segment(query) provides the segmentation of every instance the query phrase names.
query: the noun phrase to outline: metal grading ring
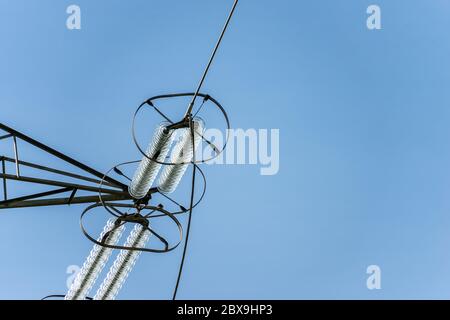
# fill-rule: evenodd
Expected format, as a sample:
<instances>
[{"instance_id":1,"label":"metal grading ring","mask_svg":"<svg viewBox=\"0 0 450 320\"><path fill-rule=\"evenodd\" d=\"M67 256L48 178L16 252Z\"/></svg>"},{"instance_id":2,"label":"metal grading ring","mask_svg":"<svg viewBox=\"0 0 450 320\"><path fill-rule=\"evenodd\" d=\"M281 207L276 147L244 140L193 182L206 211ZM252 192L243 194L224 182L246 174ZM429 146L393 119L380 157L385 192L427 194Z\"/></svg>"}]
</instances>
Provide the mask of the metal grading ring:
<instances>
[{"instance_id":1,"label":"metal grading ring","mask_svg":"<svg viewBox=\"0 0 450 320\"><path fill-rule=\"evenodd\" d=\"M55 298L65 298L65 295L60 295L54 294L56 295L49 295L41 299L41 301L47 300ZM86 297L85 300L93 300L93 298L91 297Z\"/></svg>"},{"instance_id":2,"label":"metal grading ring","mask_svg":"<svg viewBox=\"0 0 450 320\"><path fill-rule=\"evenodd\" d=\"M156 253L164 253L169 252L173 250L179 246L183 239L183 229L181 224L175 216L171 213L163 209L158 207L148 206L142 208L160 212L167 216L176 224L179 231L180 238L176 245L169 247L167 242L163 241L161 237L154 231L147 227L147 230L153 234L167 246L164 250L160 249L140 248L128 247L122 246L110 245L100 242L95 239L88 233L84 227L83 220L86 213L90 212L94 208L102 206L99 202L86 208L82 213L80 217L80 226L83 233L90 241L100 246L108 248L124 250L135 251L149 252ZM133 205L121 204L114 204L114 206L131 208L135 208ZM130 222L133 223L140 223L138 222ZM148 218L152 218L149 215ZM121 217L117 218L121 220Z\"/></svg>"},{"instance_id":3,"label":"metal grading ring","mask_svg":"<svg viewBox=\"0 0 450 320\"><path fill-rule=\"evenodd\" d=\"M109 175L110 172L122 166L130 164L139 163L140 159L135 161L130 161L121 163L111 168L105 173L100 182L99 187L99 198L100 202L106 211L107 211L112 215L118 218L124 214L116 209L115 213L108 207L103 199L101 192L103 185L105 177ZM174 215L185 213L196 207L203 199L205 195L207 187L207 183L205 174L197 164L193 164L200 173L202 177L203 181L203 190L201 195L197 202L191 207L185 209L187 210L178 211L171 213ZM158 217L165 216L164 214L153 217ZM158 192L162 195L167 198L167 196L162 193ZM191 190L192 193L195 190ZM174 201L169 198L172 202Z\"/></svg>"},{"instance_id":4,"label":"metal grading ring","mask_svg":"<svg viewBox=\"0 0 450 320\"><path fill-rule=\"evenodd\" d=\"M132 134L133 140L137 148L142 155L148 159L162 165L172 165L187 164L192 162L179 163L165 162L158 161L156 158L149 157L144 151L137 141L135 130L135 121L137 116L139 112L142 108L146 104L150 106L170 123L174 123L153 105L154 100L189 96L193 96L197 94L193 93L179 93L177 94L170 94L155 96L141 103L135 112L133 117L132 126ZM204 163L212 160L216 158L224 151L229 140L229 136L230 124L228 116L224 108L220 104L220 103L209 95L201 93L198 93L197 96L205 98L204 101L210 100L221 112L226 122L227 127L226 140L222 148L218 151L216 147L208 140L206 140L202 135L202 139L206 141L208 145L213 146L211 147L216 154L215 156L205 160L206 159L199 160L194 162L195 164L200 163ZM192 128L192 124L189 120L189 128Z\"/></svg>"}]
</instances>

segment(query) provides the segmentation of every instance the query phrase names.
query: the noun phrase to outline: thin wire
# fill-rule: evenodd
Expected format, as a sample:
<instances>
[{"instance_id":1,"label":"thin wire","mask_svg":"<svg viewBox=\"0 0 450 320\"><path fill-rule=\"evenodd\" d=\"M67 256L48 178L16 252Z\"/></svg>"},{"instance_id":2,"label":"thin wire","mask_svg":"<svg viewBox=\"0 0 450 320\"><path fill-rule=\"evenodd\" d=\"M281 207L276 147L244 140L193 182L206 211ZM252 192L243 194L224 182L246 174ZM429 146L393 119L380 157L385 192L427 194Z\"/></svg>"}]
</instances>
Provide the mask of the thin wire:
<instances>
[{"instance_id":1,"label":"thin wire","mask_svg":"<svg viewBox=\"0 0 450 320\"><path fill-rule=\"evenodd\" d=\"M180 207L182 207L182 205L170 197L161 192L159 194L161 195L173 203L179 206Z\"/></svg>"},{"instance_id":2,"label":"thin wire","mask_svg":"<svg viewBox=\"0 0 450 320\"><path fill-rule=\"evenodd\" d=\"M202 109L206 101L205 99L204 99L201 104L197 111L195 113L193 117L194 119Z\"/></svg>"},{"instance_id":3,"label":"thin wire","mask_svg":"<svg viewBox=\"0 0 450 320\"><path fill-rule=\"evenodd\" d=\"M186 254L187 250L190 231L192 216L194 197L195 183L196 167L194 164L193 166L192 185L192 189L190 202L190 206L186 231L186 237L184 245L183 252L180 264L179 269L177 280L172 299L176 300L178 289L181 278L182 273ZM194 131L192 117L190 120L191 136L193 151L193 162L195 162L195 152Z\"/></svg>"},{"instance_id":4,"label":"thin wire","mask_svg":"<svg viewBox=\"0 0 450 320\"><path fill-rule=\"evenodd\" d=\"M145 215L144 218L148 218L149 217L155 212L156 212L156 210L152 210L152 211Z\"/></svg>"},{"instance_id":5,"label":"thin wire","mask_svg":"<svg viewBox=\"0 0 450 320\"><path fill-rule=\"evenodd\" d=\"M185 115L185 118L189 118L192 139L193 155L193 162L195 165L195 152L194 133L192 119L190 116L193 108L195 104L195 101L200 91L207 74L217 51L231 19L239 0L235 0L235 1L216 45L200 82L196 92L193 97L192 102L191 102ZM184 264L188 243L189 238L193 207L194 197L195 180L196 170L196 166L193 164L192 189L190 203L189 214L187 226L186 231L186 237L184 245L182 258L180 264L177 280L173 295L173 300L176 300L176 298L180 281Z\"/></svg>"},{"instance_id":6,"label":"thin wire","mask_svg":"<svg viewBox=\"0 0 450 320\"><path fill-rule=\"evenodd\" d=\"M148 104L152 107L153 107L155 111L161 115L165 120L172 124L175 123L161 111L152 103L151 102L147 102L147 104Z\"/></svg>"},{"instance_id":7,"label":"thin wire","mask_svg":"<svg viewBox=\"0 0 450 320\"><path fill-rule=\"evenodd\" d=\"M220 36L214 49L206 68L200 81L198 87L194 96L186 112L185 117L186 118L190 115L194 106L197 97L200 91L204 81L208 73L210 67L214 59L220 45L223 37L226 31L233 14L238 3L238 0L235 0L235 1L229 15L223 28Z\"/></svg>"}]
</instances>

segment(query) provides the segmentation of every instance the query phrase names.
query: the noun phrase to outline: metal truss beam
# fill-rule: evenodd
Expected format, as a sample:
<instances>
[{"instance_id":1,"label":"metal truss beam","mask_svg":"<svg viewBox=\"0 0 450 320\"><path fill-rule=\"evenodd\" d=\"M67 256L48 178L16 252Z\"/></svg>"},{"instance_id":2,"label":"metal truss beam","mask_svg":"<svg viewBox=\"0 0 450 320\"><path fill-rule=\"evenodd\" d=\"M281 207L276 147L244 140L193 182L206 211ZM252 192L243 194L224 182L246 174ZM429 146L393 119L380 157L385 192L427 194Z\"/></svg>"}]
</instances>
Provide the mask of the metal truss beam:
<instances>
[{"instance_id":1,"label":"metal truss beam","mask_svg":"<svg viewBox=\"0 0 450 320\"><path fill-rule=\"evenodd\" d=\"M18 138L48 153L78 168L100 179L103 179L113 185L126 191L128 187L124 184L119 181L108 176L104 176L104 174L74 159L44 144L34 139L1 123L0 124L0 129L5 131L10 134L14 138Z\"/></svg>"},{"instance_id":2,"label":"metal truss beam","mask_svg":"<svg viewBox=\"0 0 450 320\"><path fill-rule=\"evenodd\" d=\"M68 205L73 204L98 203L100 202L98 194L97 196L86 196L61 198L34 200L19 201L7 204L0 204L0 209L24 208L31 207L49 206ZM119 195L103 195L102 197L104 201L113 201L132 200L131 196L124 194Z\"/></svg>"}]
</instances>

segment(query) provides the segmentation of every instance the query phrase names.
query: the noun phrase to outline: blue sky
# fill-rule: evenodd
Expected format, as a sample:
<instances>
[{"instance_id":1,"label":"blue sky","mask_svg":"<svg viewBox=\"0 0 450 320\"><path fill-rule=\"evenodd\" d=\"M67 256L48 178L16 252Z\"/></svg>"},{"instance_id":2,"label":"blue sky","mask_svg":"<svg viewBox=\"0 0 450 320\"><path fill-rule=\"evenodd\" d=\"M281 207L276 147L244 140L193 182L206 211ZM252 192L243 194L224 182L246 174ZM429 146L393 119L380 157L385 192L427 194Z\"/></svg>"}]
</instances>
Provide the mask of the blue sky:
<instances>
[{"instance_id":1,"label":"blue sky","mask_svg":"<svg viewBox=\"0 0 450 320\"><path fill-rule=\"evenodd\" d=\"M450 298L450 197L450 139L450 89L449 1L441 0L264 1L241 1L203 90L216 97L227 109L234 128L280 128L280 172L274 176L260 176L258 165L207 166L208 188L206 199L194 213L190 248L179 293L179 299L411 299L422 298L445 299ZM131 117L137 105L148 97L162 93L194 90L232 1L190 1L98 0L94 1L0 0L0 120L4 123L26 133L102 171L122 161L140 158L130 137ZM78 220L83 206L6 210L0 214L0 298L38 299L50 293L66 293L67 266L82 264L92 245L80 233ZM143 255L118 298L125 299L170 299L182 250L163 255ZM66 7L75 2L82 9L82 30L66 30ZM375 2L382 9L382 30L370 31L366 28L366 8ZM382 269L382 290L366 289L366 268L374 263ZM56 166L54 160L21 145L23 159ZM1 151L11 156L11 144L2 140ZM19 194L33 190L13 185L10 191ZM99 210L97 222L106 217Z\"/></svg>"}]
</instances>

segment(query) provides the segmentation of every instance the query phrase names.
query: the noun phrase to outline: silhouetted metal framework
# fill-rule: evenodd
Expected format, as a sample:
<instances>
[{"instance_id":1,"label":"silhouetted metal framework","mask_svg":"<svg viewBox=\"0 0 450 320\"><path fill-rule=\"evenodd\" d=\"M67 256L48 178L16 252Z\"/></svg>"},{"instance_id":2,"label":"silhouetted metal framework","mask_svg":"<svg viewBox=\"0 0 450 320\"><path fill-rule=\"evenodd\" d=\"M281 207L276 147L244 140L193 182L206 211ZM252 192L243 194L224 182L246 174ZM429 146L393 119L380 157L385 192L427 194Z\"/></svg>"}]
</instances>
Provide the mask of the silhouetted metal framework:
<instances>
[{"instance_id":1,"label":"silhouetted metal framework","mask_svg":"<svg viewBox=\"0 0 450 320\"><path fill-rule=\"evenodd\" d=\"M166 130L188 129L192 143L193 156L191 161L180 164L192 165L192 175L189 205L183 205L178 201L159 191L157 187L150 188L146 195L140 199L134 198L130 193L128 184L122 182L118 179L132 181L122 172L122 167L140 162L140 160L121 163L103 173L20 132L0 122L0 140L9 140L13 142L14 158L0 155L1 169L0 177L3 187L3 199L0 203L0 209L6 209L77 204L89 204L80 217L80 223L83 234L93 243L106 248L157 253L164 253L174 250L184 241L184 247L173 297L176 298L186 253L193 209L203 200L206 190L206 176L198 165L211 160L223 153L229 139L228 130L225 143L220 149L202 135L201 139L213 150L215 155L208 159L195 159L195 138L194 119L204 108L205 104L209 102L222 114L226 129L230 129L230 122L227 113L218 101L209 95L200 92L202 86L239 0L235 0L221 33L195 92L160 95L148 99L140 104L134 114L132 126L132 134L135 145L145 159L167 166L181 165L167 161L168 156L162 161L148 155L138 142L135 133L135 120L141 110L145 107L149 108L162 118L168 123ZM158 239L161 246L157 248L139 247L131 247L108 244L108 237L117 229L127 223L139 224ZM82 175L22 160L19 156L19 142L31 145L49 154L82 171ZM108 213L116 218L113 229L105 233L102 239L96 240L85 227L84 217L98 207L103 207ZM178 121L174 121L158 108L158 100L170 99L188 96L192 98L182 119ZM17 197L10 197L8 193L8 181L15 181L49 187L48 191ZM170 220L178 231L179 237L175 242L169 241L151 228L150 219L165 218ZM159 194L170 203L176 205L178 209L171 212L162 204L151 204L154 194ZM199 197L195 200L195 188L197 176L201 177L203 188ZM188 219L185 237L183 233L183 226L176 217L181 214L188 214ZM21 174L21 169L26 167L34 169L38 174L34 176L26 176ZM42 178L45 173L55 174L61 179L53 180ZM7 163L14 163L14 171L9 173ZM200 106L194 111L198 97L202 98ZM45 298L61 298L65 295L52 295ZM63 179L71 178L75 182L68 182ZM87 195L78 195L81 191ZM113 174L120 177L116 179Z\"/></svg>"},{"instance_id":2,"label":"silhouetted metal framework","mask_svg":"<svg viewBox=\"0 0 450 320\"><path fill-rule=\"evenodd\" d=\"M98 201L98 196L99 188L91 185L83 184L87 182L100 185L102 179L105 186L101 188L102 198L107 201L130 200L133 198L128 194L127 185L88 166L24 134L5 125L0 122L0 129L8 134L0 136L0 140L10 139L13 143L15 157L0 156L0 159L2 168L0 176L3 184L3 201L0 201L0 209L5 209L29 207L91 203ZM93 177L76 174L30 162L24 161L19 158L19 141L25 142L85 172ZM8 194L8 181L11 180L35 184L51 187L58 187L48 191L14 198L10 198ZM72 183L55 180L49 180L36 177L29 177L21 174L20 167L27 167L35 169L42 172L48 172L76 179L81 183ZM7 172L7 168L6 163L15 163L15 172ZM93 193L92 195L84 196L77 196L77 192L81 190ZM68 197L48 198L45 197L66 193Z\"/></svg>"}]
</instances>

